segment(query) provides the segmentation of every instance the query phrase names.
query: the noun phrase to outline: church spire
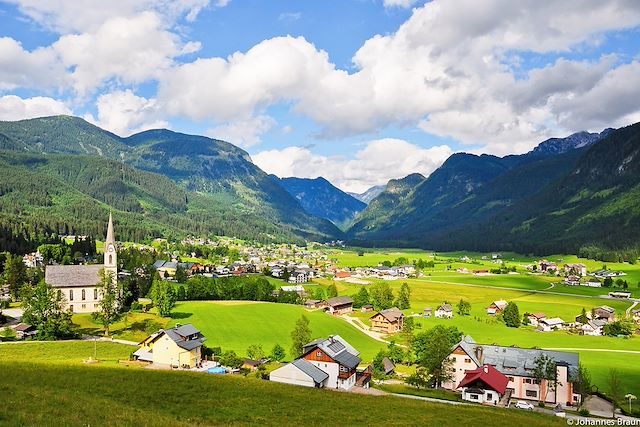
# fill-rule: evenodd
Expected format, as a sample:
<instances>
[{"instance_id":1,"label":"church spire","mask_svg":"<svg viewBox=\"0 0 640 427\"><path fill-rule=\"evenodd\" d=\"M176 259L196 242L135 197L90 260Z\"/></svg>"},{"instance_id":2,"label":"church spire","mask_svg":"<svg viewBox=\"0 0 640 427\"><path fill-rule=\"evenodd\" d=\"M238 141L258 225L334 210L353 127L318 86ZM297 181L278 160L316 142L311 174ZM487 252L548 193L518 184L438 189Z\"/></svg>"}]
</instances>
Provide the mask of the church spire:
<instances>
[{"instance_id":1,"label":"church spire","mask_svg":"<svg viewBox=\"0 0 640 427\"><path fill-rule=\"evenodd\" d=\"M108 228L105 243L111 243L115 245L114 233L113 228L112 215L110 211L109 217Z\"/></svg>"}]
</instances>

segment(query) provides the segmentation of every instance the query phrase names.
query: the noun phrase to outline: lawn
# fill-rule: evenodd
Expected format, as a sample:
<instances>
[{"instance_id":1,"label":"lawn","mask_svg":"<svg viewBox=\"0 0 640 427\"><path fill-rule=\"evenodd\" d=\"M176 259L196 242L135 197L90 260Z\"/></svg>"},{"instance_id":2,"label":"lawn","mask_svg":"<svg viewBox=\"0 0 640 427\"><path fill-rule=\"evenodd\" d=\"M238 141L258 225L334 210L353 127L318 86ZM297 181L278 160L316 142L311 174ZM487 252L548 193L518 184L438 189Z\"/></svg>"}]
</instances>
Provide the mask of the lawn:
<instances>
[{"instance_id":1,"label":"lawn","mask_svg":"<svg viewBox=\"0 0 640 427\"><path fill-rule=\"evenodd\" d=\"M32 341L30 342L8 343L0 345L0 363L15 363L19 361L24 364L80 365L95 354L101 365L115 366L119 360L128 360L131 353L136 347L111 342L97 341L58 341L52 342Z\"/></svg>"},{"instance_id":2,"label":"lawn","mask_svg":"<svg viewBox=\"0 0 640 427\"><path fill-rule=\"evenodd\" d=\"M152 333L167 326L170 320L169 318L162 318L152 313L148 313L128 312L122 319L110 326L110 332L113 337L124 340L139 342ZM93 335L102 335L104 331L104 327L93 320L90 314L75 314L73 317L73 322L78 325L82 334Z\"/></svg>"},{"instance_id":3,"label":"lawn","mask_svg":"<svg viewBox=\"0 0 640 427\"><path fill-rule=\"evenodd\" d=\"M541 426L557 426L566 425L564 421L551 416L528 412L473 406L461 406L453 408L449 405L418 401L390 396L367 396L304 388L233 376L217 376L198 373L154 371L128 368L105 368L98 366L70 366L48 365L33 366L20 363L0 361L0 386L5 410L0 411L0 424L4 426L59 426L63 425L120 426L140 426L249 425L326 425L329 416L339 417L338 425L373 425L383 421L387 425L431 425L452 426L467 425L471 419L475 425L502 426L506 415L512 425Z\"/></svg>"},{"instance_id":4,"label":"lawn","mask_svg":"<svg viewBox=\"0 0 640 427\"><path fill-rule=\"evenodd\" d=\"M192 302L179 302L174 310L174 318L171 323L193 323L207 338L206 344L210 347L220 347L224 350L231 349L244 356L248 345L261 344L267 353L276 343L282 345L288 352L291 345L291 334L296 322L303 314L308 317L313 338L326 337L330 335L340 335L361 352L361 358L368 363L385 344L374 340L356 329L343 320L331 316L321 311L309 311L301 306L282 304L239 301L221 301L217 302L196 301Z\"/></svg>"}]
</instances>

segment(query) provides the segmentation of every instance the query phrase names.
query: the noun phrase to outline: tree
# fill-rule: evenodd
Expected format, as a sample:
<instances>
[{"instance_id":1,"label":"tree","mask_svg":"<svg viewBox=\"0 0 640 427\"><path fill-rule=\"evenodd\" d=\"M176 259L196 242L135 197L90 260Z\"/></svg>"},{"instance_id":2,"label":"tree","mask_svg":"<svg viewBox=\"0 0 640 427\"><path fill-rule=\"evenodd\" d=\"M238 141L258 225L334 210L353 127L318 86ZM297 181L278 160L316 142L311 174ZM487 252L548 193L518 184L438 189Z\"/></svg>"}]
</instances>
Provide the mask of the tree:
<instances>
[{"instance_id":1,"label":"tree","mask_svg":"<svg viewBox=\"0 0 640 427\"><path fill-rule=\"evenodd\" d=\"M182 266L183 265L178 264L177 269L176 267L175 278L176 282L181 283L185 283L187 280L187 276L185 270Z\"/></svg>"},{"instance_id":2,"label":"tree","mask_svg":"<svg viewBox=\"0 0 640 427\"><path fill-rule=\"evenodd\" d=\"M577 322L585 324L589 321L589 317L588 319L586 312L586 310L583 306L580 316L576 319Z\"/></svg>"},{"instance_id":3,"label":"tree","mask_svg":"<svg viewBox=\"0 0 640 427\"><path fill-rule=\"evenodd\" d=\"M309 327L309 321L306 316L302 315L297 321L295 327L291 333L292 343L291 352L291 356L294 358L300 357L302 354L304 345L311 341L311 331Z\"/></svg>"},{"instance_id":4,"label":"tree","mask_svg":"<svg viewBox=\"0 0 640 427\"><path fill-rule=\"evenodd\" d=\"M100 269L100 281L98 287L98 291L100 295L99 309L94 315L95 319L99 321L105 328L104 332L105 336L109 336L109 329L110 325L116 322L121 316L121 308L122 306L121 293L113 273L105 270L106 269Z\"/></svg>"},{"instance_id":5,"label":"tree","mask_svg":"<svg viewBox=\"0 0 640 427\"><path fill-rule=\"evenodd\" d=\"M383 350L380 350L375 356L373 360L372 364L374 371L374 375L379 378L380 377L384 377L385 375L385 369L383 359L387 356L387 352Z\"/></svg>"},{"instance_id":6,"label":"tree","mask_svg":"<svg viewBox=\"0 0 640 427\"><path fill-rule=\"evenodd\" d=\"M392 341L388 344L387 349L387 355L392 362L396 363L400 363L404 360L405 354L401 347L397 345L394 341Z\"/></svg>"},{"instance_id":7,"label":"tree","mask_svg":"<svg viewBox=\"0 0 640 427\"><path fill-rule=\"evenodd\" d=\"M439 325L416 335L413 342L412 349L416 357L416 362L430 374L435 382L435 386L440 386L444 382L452 378L450 354L452 347L458 343L462 337L462 333L454 326L447 327Z\"/></svg>"},{"instance_id":8,"label":"tree","mask_svg":"<svg viewBox=\"0 0 640 427\"><path fill-rule=\"evenodd\" d=\"M539 396L539 400L545 403L549 391L555 391L560 384L557 377L557 366L554 359L543 354L534 360L534 376L538 382L539 393L542 389L543 380L546 382L545 393L543 398L540 394Z\"/></svg>"},{"instance_id":9,"label":"tree","mask_svg":"<svg viewBox=\"0 0 640 427\"><path fill-rule=\"evenodd\" d=\"M503 318L506 326L511 327L518 328L521 323L521 318L519 312L518 306L513 302L509 302L505 308L503 312Z\"/></svg>"},{"instance_id":10,"label":"tree","mask_svg":"<svg viewBox=\"0 0 640 427\"><path fill-rule=\"evenodd\" d=\"M613 322L608 323L604 325L604 334L608 336L618 336L622 335L627 336L632 335L634 328L632 323L627 320L623 319L621 320L617 320Z\"/></svg>"},{"instance_id":11,"label":"tree","mask_svg":"<svg viewBox=\"0 0 640 427\"><path fill-rule=\"evenodd\" d=\"M244 364L244 360L237 355L234 350L230 350L223 353L220 357L219 361L221 365L234 369L240 368Z\"/></svg>"},{"instance_id":12,"label":"tree","mask_svg":"<svg viewBox=\"0 0 640 427\"><path fill-rule=\"evenodd\" d=\"M355 296L354 294L353 301L354 299L353 306L356 308L360 308L364 306L365 305L369 304L369 293L365 287L363 285Z\"/></svg>"},{"instance_id":13,"label":"tree","mask_svg":"<svg viewBox=\"0 0 640 427\"><path fill-rule=\"evenodd\" d=\"M407 377L406 382L408 384L419 389L424 389L428 388L431 381L433 377L423 368L418 368L414 373Z\"/></svg>"},{"instance_id":14,"label":"tree","mask_svg":"<svg viewBox=\"0 0 640 427\"><path fill-rule=\"evenodd\" d=\"M470 314L471 306L470 302L466 300L462 299L461 298L457 305L457 311L459 315L468 315Z\"/></svg>"},{"instance_id":15,"label":"tree","mask_svg":"<svg viewBox=\"0 0 640 427\"><path fill-rule=\"evenodd\" d=\"M249 359L256 360L261 360L265 358L265 353L262 347L262 345L258 344L251 344L247 349L247 356Z\"/></svg>"},{"instance_id":16,"label":"tree","mask_svg":"<svg viewBox=\"0 0 640 427\"><path fill-rule=\"evenodd\" d=\"M176 296L177 298L177 300L182 301L186 300L186 291L184 286L182 285L181 284L178 288Z\"/></svg>"},{"instance_id":17,"label":"tree","mask_svg":"<svg viewBox=\"0 0 640 427\"><path fill-rule=\"evenodd\" d=\"M158 314L162 317L169 317L173 308L175 305L177 298L173 285L169 282L163 281L155 281L150 292L150 296L154 304L158 311Z\"/></svg>"},{"instance_id":18,"label":"tree","mask_svg":"<svg viewBox=\"0 0 640 427\"><path fill-rule=\"evenodd\" d=\"M36 338L43 340L51 340L74 337L76 333L69 311L64 310L64 302L62 293L47 284L42 280L33 288L25 286L22 290L22 307L24 311L22 319L24 323L30 324L36 327L38 332Z\"/></svg>"},{"instance_id":19,"label":"tree","mask_svg":"<svg viewBox=\"0 0 640 427\"><path fill-rule=\"evenodd\" d=\"M606 277L603 282L603 286L608 288L613 286L613 279L610 277Z\"/></svg>"},{"instance_id":20,"label":"tree","mask_svg":"<svg viewBox=\"0 0 640 427\"><path fill-rule=\"evenodd\" d=\"M327 298L331 298L339 296L338 295L337 287L333 284L330 284L327 289L326 292L326 293Z\"/></svg>"},{"instance_id":21,"label":"tree","mask_svg":"<svg viewBox=\"0 0 640 427\"><path fill-rule=\"evenodd\" d=\"M609 396L612 400L612 417L615 418L615 411L618 406L622 396L621 386L621 381L618 372L616 368L610 368L607 383L609 391Z\"/></svg>"},{"instance_id":22,"label":"tree","mask_svg":"<svg viewBox=\"0 0 640 427\"><path fill-rule=\"evenodd\" d=\"M410 308L410 302L411 290L408 284L405 282L401 285L396 301L396 306L401 310Z\"/></svg>"},{"instance_id":23,"label":"tree","mask_svg":"<svg viewBox=\"0 0 640 427\"><path fill-rule=\"evenodd\" d=\"M374 306L376 310L381 310L386 309L392 307L394 298L393 297L393 293L388 283L384 282L382 283L376 283L370 287L370 303Z\"/></svg>"},{"instance_id":24,"label":"tree","mask_svg":"<svg viewBox=\"0 0 640 427\"><path fill-rule=\"evenodd\" d=\"M4 271L4 277L6 282L9 286L11 293L14 298L18 296L22 288L28 280L27 273L27 269L21 257L20 256L8 254L5 262Z\"/></svg>"},{"instance_id":25,"label":"tree","mask_svg":"<svg viewBox=\"0 0 640 427\"><path fill-rule=\"evenodd\" d=\"M314 297L316 300L323 301L325 298L325 292L323 288L319 286L314 290Z\"/></svg>"},{"instance_id":26,"label":"tree","mask_svg":"<svg viewBox=\"0 0 640 427\"><path fill-rule=\"evenodd\" d=\"M590 374L585 366L580 362L573 382L574 384L574 389L576 393L580 394L581 398L581 402L584 402L586 398L591 392L591 378Z\"/></svg>"},{"instance_id":27,"label":"tree","mask_svg":"<svg viewBox=\"0 0 640 427\"><path fill-rule=\"evenodd\" d=\"M276 361L280 362L285 359L286 355L286 352L284 348L279 344L275 344L272 350L271 351L270 358Z\"/></svg>"}]
</instances>

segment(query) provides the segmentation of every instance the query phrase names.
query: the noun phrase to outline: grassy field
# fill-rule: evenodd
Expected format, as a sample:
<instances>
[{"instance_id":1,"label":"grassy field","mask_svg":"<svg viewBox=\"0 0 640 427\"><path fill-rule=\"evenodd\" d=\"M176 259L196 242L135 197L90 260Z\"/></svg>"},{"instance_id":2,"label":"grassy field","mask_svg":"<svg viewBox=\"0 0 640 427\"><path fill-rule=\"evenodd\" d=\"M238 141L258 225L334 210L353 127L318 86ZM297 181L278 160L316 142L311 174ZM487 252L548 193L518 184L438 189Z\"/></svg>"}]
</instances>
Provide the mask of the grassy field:
<instances>
[{"instance_id":1,"label":"grassy field","mask_svg":"<svg viewBox=\"0 0 640 427\"><path fill-rule=\"evenodd\" d=\"M132 346L109 342L75 341L67 341L45 342L34 341L30 342L8 343L0 345L0 364L13 363L19 362L27 365L44 363L54 365L80 365L95 354L101 365L116 366L119 360L128 360L130 355L136 348Z\"/></svg>"},{"instance_id":2,"label":"grassy field","mask_svg":"<svg viewBox=\"0 0 640 427\"><path fill-rule=\"evenodd\" d=\"M139 342L152 333L167 326L171 319L167 318L163 318L151 313L141 313L129 312L119 321L110 326L110 333L116 338L124 340ZM79 326L81 333L91 335L102 335L104 331L104 327L93 320L90 314L75 314L72 321Z\"/></svg>"},{"instance_id":3,"label":"grassy field","mask_svg":"<svg viewBox=\"0 0 640 427\"><path fill-rule=\"evenodd\" d=\"M301 306L269 303L245 302L224 302L179 302L175 308L172 323L192 323L198 327L207 338L207 345L211 347L220 346L223 350L230 349L243 356L248 346L254 344L261 344L267 353L277 343L281 345L288 351L291 345L290 334L302 313L309 318L313 338L326 337L330 335L340 335L359 350L364 361L370 361L384 344L372 339L342 320L331 316L321 311L309 311Z\"/></svg>"},{"instance_id":4,"label":"grassy field","mask_svg":"<svg viewBox=\"0 0 640 427\"><path fill-rule=\"evenodd\" d=\"M471 419L475 425L502 426L506 415L510 423L534 427L566 425L564 421L551 416L522 411L470 406L455 407L388 396L380 397L358 395L283 385L255 379L182 372L168 372L126 368L106 368L99 366L86 366L32 365L1 360L0 388L3 398L3 408L0 412L0 424L4 426L73 426L80 425L103 426L141 426L249 425L325 425L337 416L341 425L372 425L384 420L385 425L429 425L456 426L468 424Z\"/></svg>"}]
</instances>

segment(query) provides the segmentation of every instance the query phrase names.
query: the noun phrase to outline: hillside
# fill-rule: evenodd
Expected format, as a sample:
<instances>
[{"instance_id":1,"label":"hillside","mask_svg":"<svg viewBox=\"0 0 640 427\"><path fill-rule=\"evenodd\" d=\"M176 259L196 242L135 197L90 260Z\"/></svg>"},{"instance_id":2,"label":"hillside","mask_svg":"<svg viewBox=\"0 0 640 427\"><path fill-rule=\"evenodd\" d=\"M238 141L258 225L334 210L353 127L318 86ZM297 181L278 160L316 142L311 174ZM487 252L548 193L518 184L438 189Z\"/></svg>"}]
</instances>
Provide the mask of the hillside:
<instances>
[{"instance_id":1,"label":"hillside","mask_svg":"<svg viewBox=\"0 0 640 427\"><path fill-rule=\"evenodd\" d=\"M383 192L386 186L384 185L377 185L379 186L374 186L362 193L355 193L349 192L348 194L361 201L365 203L365 204L369 204L373 199Z\"/></svg>"},{"instance_id":2,"label":"hillside","mask_svg":"<svg viewBox=\"0 0 640 427\"><path fill-rule=\"evenodd\" d=\"M144 219L120 215L122 222L130 222L135 230L124 235L135 237L157 237L162 230L175 234L198 233L215 233L262 240L279 240L298 241L302 238L321 239L339 236L341 231L328 221L306 213L294 198L251 162L246 152L224 141L163 130L147 131L123 139L75 117L58 116L14 122L0 122L0 147L5 149L4 163L22 170L13 169L13 174L21 176L18 181L5 170L0 184L12 190L3 192L3 210L0 219L25 222L25 226L62 232L70 225L77 233L92 233L94 228L85 221L105 217L96 211L113 209L128 213L142 214ZM55 192L58 197L44 203L54 207L52 218L42 217L35 208L42 205L29 194L24 194L27 182L39 182L37 193ZM68 204L68 197L74 198L74 203ZM83 199L78 192L94 201ZM58 188L50 188L53 181Z\"/></svg>"},{"instance_id":3,"label":"hillside","mask_svg":"<svg viewBox=\"0 0 640 427\"><path fill-rule=\"evenodd\" d=\"M326 219L330 221L339 227L343 228L349 224L357 214L366 208L366 204L334 186L328 181L321 177L314 179L298 178L292 177L279 179L273 175L274 180L280 184L288 193L292 195L309 214Z\"/></svg>"},{"instance_id":4,"label":"hillside","mask_svg":"<svg viewBox=\"0 0 640 427\"><path fill-rule=\"evenodd\" d=\"M238 376L170 371L157 371L115 365L115 359L125 359L132 347L124 346L119 357L116 349L109 349L108 361L93 365L83 365L80 360L93 354L93 343L82 343L31 343L0 346L0 367L4 373L0 379L5 410L0 412L0 423L4 426L58 426L62 425L123 426L264 425L325 425L329 414L340 414L340 425L372 425L383 419L390 425L431 425L458 426L472 419L485 426L502 426L502 418L507 414L511 422L535 427L562 425L561 420L551 416L521 411L472 406L452 406L390 396L369 396L292 386ZM14 347L37 347L42 358L15 358L11 354ZM67 348L78 353L63 361L60 356L68 354ZM99 343L98 357L104 359L104 343Z\"/></svg>"},{"instance_id":5,"label":"hillside","mask_svg":"<svg viewBox=\"0 0 640 427\"><path fill-rule=\"evenodd\" d=\"M486 155L454 154L427 179L415 188L401 203L382 214L369 219L369 207L359 217L367 220L355 223L348 233L360 244L391 244L427 247L440 250L471 249L484 250L509 250L541 252L575 252L580 246L596 242L611 248L623 248L631 244L632 238L618 238L637 218L637 210L629 209L622 228L618 227L616 237L592 228L595 223L601 231L611 229L621 219L609 217L603 222L586 221L584 227L571 225L578 210L589 219L596 204L571 206L570 211L562 210L571 198L579 197L575 188L577 171L596 153L601 167L606 168L605 160L615 153L622 155L622 139L633 145L630 138L637 130L606 130L599 134L579 133L564 139L549 139L527 154L500 158ZM615 184L605 188L609 200L620 196L627 203L629 199L621 183L638 183L638 177L629 172ZM601 187L602 182L584 181L580 190L592 195ZM600 198L604 205L599 208L606 210L607 200ZM574 189L570 196L565 193L569 187ZM615 158L619 165L624 159ZM632 157L626 161L633 163Z\"/></svg>"}]
</instances>

